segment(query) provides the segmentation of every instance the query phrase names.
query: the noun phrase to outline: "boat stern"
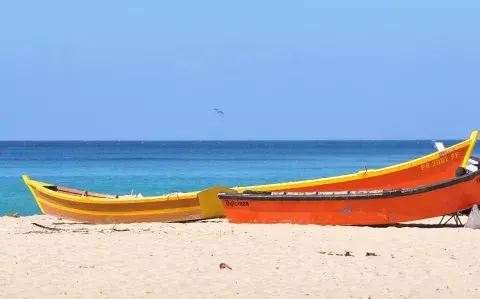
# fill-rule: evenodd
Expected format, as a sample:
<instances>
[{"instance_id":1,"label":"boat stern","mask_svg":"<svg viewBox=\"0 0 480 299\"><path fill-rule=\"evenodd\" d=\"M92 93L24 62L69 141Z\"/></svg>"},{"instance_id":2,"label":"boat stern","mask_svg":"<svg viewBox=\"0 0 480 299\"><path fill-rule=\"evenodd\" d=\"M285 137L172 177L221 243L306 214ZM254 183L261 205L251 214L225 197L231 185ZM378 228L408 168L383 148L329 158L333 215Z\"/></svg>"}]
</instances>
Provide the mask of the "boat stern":
<instances>
[{"instance_id":1,"label":"boat stern","mask_svg":"<svg viewBox=\"0 0 480 299\"><path fill-rule=\"evenodd\" d=\"M201 209L203 218L206 219L217 218L221 218L225 217L225 212L224 207L222 203L218 197L218 194L224 192L236 192L232 189L227 187L221 186L216 186L202 191L197 194L197 198Z\"/></svg>"}]
</instances>

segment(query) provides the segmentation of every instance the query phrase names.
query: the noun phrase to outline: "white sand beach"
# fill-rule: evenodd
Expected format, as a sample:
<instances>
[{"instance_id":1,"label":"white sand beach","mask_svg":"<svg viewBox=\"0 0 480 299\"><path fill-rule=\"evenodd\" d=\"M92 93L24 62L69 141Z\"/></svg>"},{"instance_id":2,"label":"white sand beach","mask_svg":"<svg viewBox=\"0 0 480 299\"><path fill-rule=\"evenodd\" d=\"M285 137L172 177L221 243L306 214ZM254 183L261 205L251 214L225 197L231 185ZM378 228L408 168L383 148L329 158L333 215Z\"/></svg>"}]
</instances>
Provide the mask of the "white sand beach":
<instances>
[{"instance_id":1,"label":"white sand beach","mask_svg":"<svg viewBox=\"0 0 480 299\"><path fill-rule=\"evenodd\" d=\"M97 225L79 224L46 216L17 217L0 217L0 282L1 298L248 298L480 298L480 231L461 227L431 228L429 224L438 223L439 218L428 220L412 227L332 227L293 225L231 225L224 219L184 224L169 224L163 223L141 224ZM35 226L32 222L57 230L51 230ZM219 267L225 262L231 269ZM344 256L347 250L352 256ZM375 254L366 257L367 252Z\"/></svg>"}]
</instances>

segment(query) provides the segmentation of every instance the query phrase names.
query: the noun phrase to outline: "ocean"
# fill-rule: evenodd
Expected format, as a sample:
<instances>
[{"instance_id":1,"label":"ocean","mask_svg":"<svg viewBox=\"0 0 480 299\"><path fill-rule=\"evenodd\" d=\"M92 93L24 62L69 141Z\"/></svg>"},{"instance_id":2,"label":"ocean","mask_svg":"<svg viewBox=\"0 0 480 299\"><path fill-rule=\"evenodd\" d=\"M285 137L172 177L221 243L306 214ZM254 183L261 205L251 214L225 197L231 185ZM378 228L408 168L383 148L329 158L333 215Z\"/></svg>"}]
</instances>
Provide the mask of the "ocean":
<instances>
[{"instance_id":1,"label":"ocean","mask_svg":"<svg viewBox=\"0 0 480 299\"><path fill-rule=\"evenodd\" d=\"M194 191L217 185L222 185L232 187L319 178L350 173L369 168L378 168L407 161L435 151L431 140L417 140L413 141L117 141L0 141L0 216L6 213L18 212L22 216L32 215L41 213L28 189L21 178L21 174L27 174L33 179L74 188L103 193L123 194L140 193L144 196L178 192ZM460 140L442 140L447 147ZM478 148L473 154L479 154Z\"/></svg>"}]
</instances>

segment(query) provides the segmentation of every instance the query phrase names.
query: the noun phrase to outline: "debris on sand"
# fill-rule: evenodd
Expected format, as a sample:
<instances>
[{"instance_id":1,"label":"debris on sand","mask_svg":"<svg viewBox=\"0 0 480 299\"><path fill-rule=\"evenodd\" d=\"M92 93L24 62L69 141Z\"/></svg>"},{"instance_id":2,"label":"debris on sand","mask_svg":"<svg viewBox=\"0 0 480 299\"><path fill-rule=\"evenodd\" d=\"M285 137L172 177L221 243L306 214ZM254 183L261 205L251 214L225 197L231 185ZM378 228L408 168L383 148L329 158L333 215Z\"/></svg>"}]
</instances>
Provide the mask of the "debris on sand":
<instances>
[{"instance_id":1,"label":"debris on sand","mask_svg":"<svg viewBox=\"0 0 480 299\"><path fill-rule=\"evenodd\" d=\"M60 231L63 229L57 228L49 227L33 222L31 224L36 226L42 228L49 230L56 231Z\"/></svg>"},{"instance_id":2,"label":"debris on sand","mask_svg":"<svg viewBox=\"0 0 480 299\"><path fill-rule=\"evenodd\" d=\"M319 252L317 253L330 255L343 256L354 256L351 251L347 250L343 253L335 253L335 254L331 252L331 251L327 253L328 252L322 251Z\"/></svg>"},{"instance_id":3,"label":"debris on sand","mask_svg":"<svg viewBox=\"0 0 480 299\"><path fill-rule=\"evenodd\" d=\"M228 264L224 263L220 263L219 268L222 269L228 268L228 269L232 270L232 269Z\"/></svg>"}]
</instances>

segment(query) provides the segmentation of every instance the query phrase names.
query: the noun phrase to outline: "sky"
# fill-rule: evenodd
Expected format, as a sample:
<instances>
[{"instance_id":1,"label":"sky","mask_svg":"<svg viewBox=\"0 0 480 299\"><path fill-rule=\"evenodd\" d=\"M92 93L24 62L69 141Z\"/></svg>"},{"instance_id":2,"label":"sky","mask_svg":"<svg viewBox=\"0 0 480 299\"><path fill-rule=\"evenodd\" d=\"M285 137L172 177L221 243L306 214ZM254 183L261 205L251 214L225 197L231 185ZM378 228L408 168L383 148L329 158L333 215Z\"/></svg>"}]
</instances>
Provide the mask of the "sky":
<instances>
[{"instance_id":1,"label":"sky","mask_svg":"<svg viewBox=\"0 0 480 299\"><path fill-rule=\"evenodd\" d=\"M1 1L0 6L0 110L0 140L211 140L440 139L465 139L480 126L480 1L409 0L319 1L246 0L240 1L165 1L151 0L133 1L93 0L73 1L28 0L24 1ZM214 108L222 109L224 115L217 114Z\"/></svg>"}]
</instances>

